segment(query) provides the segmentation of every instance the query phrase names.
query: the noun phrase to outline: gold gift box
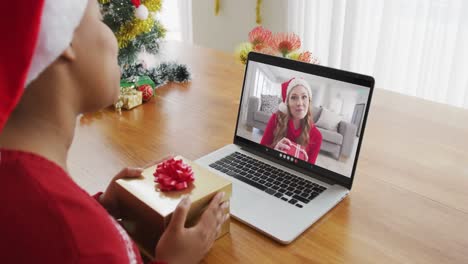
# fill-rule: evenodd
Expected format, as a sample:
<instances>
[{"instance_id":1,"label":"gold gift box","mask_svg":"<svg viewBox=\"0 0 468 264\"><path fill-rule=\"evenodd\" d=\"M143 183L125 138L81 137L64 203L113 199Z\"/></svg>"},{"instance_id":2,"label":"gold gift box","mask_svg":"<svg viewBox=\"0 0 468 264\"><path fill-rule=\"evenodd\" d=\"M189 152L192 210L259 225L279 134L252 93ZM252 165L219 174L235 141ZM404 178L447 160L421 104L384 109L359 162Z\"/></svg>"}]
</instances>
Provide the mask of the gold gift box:
<instances>
[{"instance_id":1,"label":"gold gift box","mask_svg":"<svg viewBox=\"0 0 468 264\"><path fill-rule=\"evenodd\" d=\"M140 91L136 90L132 88L121 88L121 92L118 100L115 104L114 106L118 109L123 108L129 110L143 103L143 93Z\"/></svg>"},{"instance_id":2,"label":"gold gift box","mask_svg":"<svg viewBox=\"0 0 468 264\"><path fill-rule=\"evenodd\" d=\"M181 200L185 195L189 195L192 203L187 218L186 227L193 226L217 192L225 192L224 201L230 200L232 192L232 187L231 182L180 156L174 158L177 159L182 159L183 162L191 166L195 176L195 181L189 185L187 189L180 191L163 192L159 190L153 174L155 172L157 165L144 170L143 177L135 179L121 179L117 181L118 191L118 197L124 226L137 244L144 255L151 259L154 257L154 252L157 242L169 223L173 212ZM220 234L218 238L229 232L230 226L230 218L222 225ZM229 213L229 207L225 212Z\"/></svg>"}]
</instances>

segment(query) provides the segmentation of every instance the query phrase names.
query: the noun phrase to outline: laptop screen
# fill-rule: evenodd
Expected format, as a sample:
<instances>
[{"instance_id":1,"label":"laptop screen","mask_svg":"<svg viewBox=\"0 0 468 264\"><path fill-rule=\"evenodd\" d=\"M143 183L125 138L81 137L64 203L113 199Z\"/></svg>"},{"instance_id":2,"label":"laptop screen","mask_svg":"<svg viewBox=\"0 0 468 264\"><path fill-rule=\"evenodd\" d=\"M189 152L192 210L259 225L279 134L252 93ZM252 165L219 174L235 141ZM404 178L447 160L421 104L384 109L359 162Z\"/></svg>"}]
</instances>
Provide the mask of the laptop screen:
<instances>
[{"instance_id":1,"label":"laptop screen","mask_svg":"<svg viewBox=\"0 0 468 264\"><path fill-rule=\"evenodd\" d=\"M247 64L236 132L236 136L264 148L265 152L292 165L325 174L330 172L336 176L349 178L353 175L370 99L373 81L359 80L359 75L319 66L295 62L284 59L267 57L262 62L263 55L253 54Z\"/></svg>"}]
</instances>

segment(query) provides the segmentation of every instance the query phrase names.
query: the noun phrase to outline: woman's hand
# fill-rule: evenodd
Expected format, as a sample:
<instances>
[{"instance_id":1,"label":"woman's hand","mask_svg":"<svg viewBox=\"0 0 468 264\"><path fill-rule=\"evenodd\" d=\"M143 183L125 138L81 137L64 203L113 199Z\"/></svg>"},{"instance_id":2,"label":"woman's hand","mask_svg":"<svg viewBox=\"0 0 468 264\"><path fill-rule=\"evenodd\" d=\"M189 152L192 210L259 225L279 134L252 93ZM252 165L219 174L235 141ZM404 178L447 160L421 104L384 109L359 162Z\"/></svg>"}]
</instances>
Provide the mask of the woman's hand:
<instances>
[{"instance_id":1,"label":"woman's hand","mask_svg":"<svg viewBox=\"0 0 468 264\"><path fill-rule=\"evenodd\" d=\"M274 149L282 152L286 152L290 149L290 145L293 143L290 140L284 137L279 141L278 142L274 148Z\"/></svg>"},{"instance_id":2,"label":"woman's hand","mask_svg":"<svg viewBox=\"0 0 468 264\"><path fill-rule=\"evenodd\" d=\"M115 218L120 218L120 211L116 191L117 185L116 181L119 179L128 178L136 178L140 177L144 169L140 168L124 168L112 179L109 185L104 193L100 196L99 201L104 208ZM167 157L161 160L160 160L148 165L147 167L154 166L152 165L158 164L172 157Z\"/></svg>"},{"instance_id":3,"label":"woman's hand","mask_svg":"<svg viewBox=\"0 0 468 264\"><path fill-rule=\"evenodd\" d=\"M179 204L174 212L170 223L158 243L155 250L156 260L172 264L185 263L199 263L210 249L219 233L222 225L229 217L224 211L228 208L228 202L221 203L225 193L218 193L212 200L210 204L202 215L198 223L194 227L186 228L184 226L190 206L190 201L188 197L184 198Z\"/></svg>"},{"instance_id":4,"label":"woman's hand","mask_svg":"<svg viewBox=\"0 0 468 264\"><path fill-rule=\"evenodd\" d=\"M135 178L140 177L143 170L142 168L124 168L112 179L109 185L104 193L100 196L99 201L104 208L115 218L120 218L120 212L118 202L116 195L116 191L117 185L116 180L124 178Z\"/></svg>"}]
</instances>

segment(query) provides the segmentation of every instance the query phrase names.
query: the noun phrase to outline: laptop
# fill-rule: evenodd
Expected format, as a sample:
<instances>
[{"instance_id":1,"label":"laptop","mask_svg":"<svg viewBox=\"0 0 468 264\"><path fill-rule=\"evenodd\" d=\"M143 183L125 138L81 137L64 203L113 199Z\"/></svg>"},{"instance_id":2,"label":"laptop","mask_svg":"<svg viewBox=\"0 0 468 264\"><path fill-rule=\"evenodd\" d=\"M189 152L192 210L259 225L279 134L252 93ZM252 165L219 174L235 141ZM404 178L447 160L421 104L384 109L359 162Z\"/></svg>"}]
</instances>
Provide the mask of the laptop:
<instances>
[{"instance_id":1,"label":"laptop","mask_svg":"<svg viewBox=\"0 0 468 264\"><path fill-rule=\"evenodd\" d=\"M251 52L248 56L233 142L197 160L197 163L232 182L231 213L233 217L281 243L286 244L291 242L345 198L351 190L363 137L374 85L373 77L336 69L258 53ZM308 131L303 127L306 119L300 108L295 113L295 100L299 98L308 101L310 111L306 115L311 122ZM279 106L283 100L283 87L290 93L284 96L288 102L286 112L281 115ZM288 81L299 78L304 87L288 87ZM287 146L277 144L282 140ZM304 138L310 134L308 143ZM299 104L306 104L302 100Z\"/></svg>"}]
</instances>

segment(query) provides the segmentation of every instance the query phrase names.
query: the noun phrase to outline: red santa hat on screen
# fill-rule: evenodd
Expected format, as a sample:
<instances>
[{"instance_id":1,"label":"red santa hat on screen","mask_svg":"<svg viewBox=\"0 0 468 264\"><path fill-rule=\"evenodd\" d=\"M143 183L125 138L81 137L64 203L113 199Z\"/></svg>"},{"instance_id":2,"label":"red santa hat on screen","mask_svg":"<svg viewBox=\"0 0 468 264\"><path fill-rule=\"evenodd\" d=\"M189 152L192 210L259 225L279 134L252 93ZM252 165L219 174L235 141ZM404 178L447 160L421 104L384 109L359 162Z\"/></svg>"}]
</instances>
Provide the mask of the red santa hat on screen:
<instances>
[{"instance_id":1,"label":"red santa hat on screen","mask_svg":"<svg viewBox=\"0 0 468 264\"><path fill-rule=\"evenodd\" d=\"M302 86L307 90L309 97L310 100L312 96L312 94L311 89L308 83L304 79L300 78L292 78L292 79L283 83L282 84L282 102L279 104L278 109L282 112L286 114L288 113L287 102L286 102L292 89L297 86Z\"/></svg>"},{"instance_id":2,"label":"red santa hat on screen","mask_svg":"<svg viewBox=\"0 0 468 264\"><path fill-rule=\"evenodd\" d=\"M8 12L4 12L0 17L0 34L4 40L0 42L0 132L1 132L10 114L17 104L26 86L39 76L45 69L57 59L70 44L75 30L79 25L89 0L16 0L8 2Z\"/></svg>"}]
</instances>

